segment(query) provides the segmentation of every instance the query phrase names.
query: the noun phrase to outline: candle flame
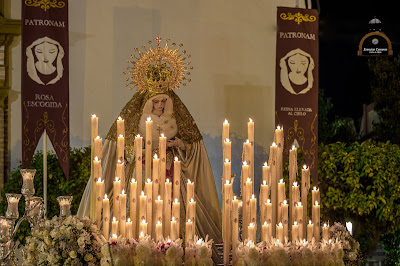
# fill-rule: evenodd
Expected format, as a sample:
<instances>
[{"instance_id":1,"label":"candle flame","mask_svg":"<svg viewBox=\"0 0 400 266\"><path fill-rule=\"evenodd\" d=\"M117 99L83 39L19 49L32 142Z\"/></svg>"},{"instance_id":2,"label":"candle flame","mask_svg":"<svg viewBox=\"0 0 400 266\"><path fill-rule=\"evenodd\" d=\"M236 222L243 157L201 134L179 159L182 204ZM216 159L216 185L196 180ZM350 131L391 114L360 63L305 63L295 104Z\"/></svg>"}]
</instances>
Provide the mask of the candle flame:
<instances>
[{"instance_id":1,"label":"candle flame","mask_svg":"<svg viewBox=\"0 0 400 266\"><path fill-rule=\"evenodd\" d=\"M268 163L266 161L263 165L263 167L268 167Z\"/></svg>"},{"instance_id":2,"label":"candle flame","mask_svg":"<svg viewBox=\"0 0 400 266\"><path fill-rule=\"evenodd\" d=\"M119 158L117 161L117 165L118 163L119 165L123 163L122 162Z\"/></svg>"},{"instance_id":3,"label":"candle flame","mask_svg":"<svg viewBox=\"0 0 400 266\"><path fill-rule=\"evenodd\" d=\"M119 177L115 177L115 182L119 182L120 181Z\"/></svg>"},{"instance_id":4,"label":"candle flame","mask_svg":"<svg viewBox=\"0 0 400 266\"><path fill-rule=\"evenodd\" d=\"M324 228L328 226L327 225L325 222L323 226Z\"/></svg>"},{"instance_id":5,"label":"candle flame","mask_svg":"<svg viewBox=\"0 0 400 266\"><path fill-rule=\"evenodd\" d=\"M131 222L131 219L129 218L128 217L127 222Z\"/></svg>"},{"instance_id":6,"label":"candle flame","mask_svg":"<svg viewBox=\"0 0 400 266\"><path fill-rule=\"evenodd\" d=\"M330 245L332 240L330 239L329 239L329 243Z\"/></svg>"},{"instance_id":7,"label":"candle flame","mask_svg":"<svg viewBox=\"0 0 400 266\"><path fill-rule=\"evenodd\" d=\"M203 241L203 240L201 237L196 243L197 245L201 245Z\"/></svg>"},{"instance_id":8,"label":"candle flame","mask_svg":"<svg viewBox=\"0 0 400 266\"><path fill-rule=\"evenodd\" d=\"M296 149L295 145L292 145L292 150L295 150Z\"/></svg>"},{"instance_id":9,"label":"candle flame","mask_svg":"<svg viewBox=\"0 0 400 266\"><path fill-rule=\"evenodd\" d=\"M265 226L269 225L268 224L265 220L264 225Z\"/></svg>"},{"instance_id":10,"label":"candle flame","mask_svg":"<svg viewBox=\"0 0 400 266\"><path fill-rule=\"evenodd\" d=\"M164 133L161 133L161 137L164 138L165 137Z\"/></svg>"},{"instance_id":11,"label":"candle flame","mask_svg":"<svg viewBox=\"0 0 400 266\"><path fill-rule=\"evenodd\" d=\"M152 180L148 178L146 183L148 184L153 183L150 181Z\"/></svg>"},{"instance_id":12,"label":"candle flame","mask_svg":"<svg viewBox=\"0 0 400 266\"><path fill-rule=\"evenodd\" d=\"M148 117L147 118L146 122L148 122L152 121L150 116Z\"/></svg>"},{"instance_id":13,"label":"candle flame","mask_svg":"<svg viewBox=\"0 0 400 266\"><path fill-rule=\"evenodd\" d=\"M195 202L193 198L191 198L190 201L190 203L194 203Z\"/></svg>"},{"instance_id":14,"label":"candle flame","mask_svg":"<svg viewBox=\"0 0 400 266\"><path fill-rule=\"evenodd\" d=\"M278 226L281 227L283 226L281 221Z\"/></svg>"},{"instance_id":15,"label":"candle flame","mask_svg":"<svg viewBox=\"0 0 400 266\"><path fill-rule=\"evenodd\" d=\"M312 221L310 219L309 221L309 225L312 225Z\"/></svg>"},{"instance_id":16,"label":"candle flame","mask_svg":"<svg viewBox=\"0 0 400 266\"><path fill-rule=\"evenodd\" d=\"M263 180L263 186L266 186L267 185L266 180Z\"/></svg>"},{"instance_id":17,"label":"candle flame","mask_svg":"<svg viewBox=\"0 0 400 266\"><path fill-rule=\"evenodd\" d=\"M92 118L96 118L97 117L96 114L92 114Z\"/></svg>"},{"instance_id":18,"label":"candle flame","mask_svg":"<svg viewBox=\"0 0 400 266\"><path fill-rule=\"evenodd\" d=\"M225 141L226 143L230 143L230 139L228 138L226 138Z\"/></svg>"},{"instance_id":19,"label":"candle flame","mask_svg":"<svg viewBox=\"0 0 400 266\"><path fill-rule=\"evenodd\" d=\"M142 197L145 196L144 193L144 191L142 191L141 194Z\"/></svg>"},{"instance_id":20,"label":"candle flame","mask_svg":"<svg viewBox=\"0 0 400 266\"><path fill-rule=\"evenodd\" d=\"M294 225L296 226L297 225L297 221L294 221Z\"/></svg>"},{"instance_id":21,"label":"candle flame","mask_svg":"<svg viewBox=\"0 0 400 266\"><path fill-rule=\"evenodd\" d=\"M143 231L141 231L139 236L142 237L144 237L144 235Z\"/></svg>"},{"instance_id":22,"label":"candle flame","mask_svg":"<svg viewBox=\"0 0 400 266\"><path fill-rule=\"evenodd\" d=\"M271 200L269 199L267 199L267 204L270 204L271 202Z\"/></svg>"},{"instance_id":23,"label":"candle flame","mask_svg":"<svg viewBox=\"0 0 400 266\"><path fill-rule=\"evenodd\" d=\"M226 164L230 163L229 159L227 158L225 158L225 162Z\"/></svg>"},{"instance_id":24,"label":"candle flame","mask_svg":"<svg viewBox=\"0 0 400 266\"><path fill-rule=\"evenodd\" d=\"M226 125L227 123L229 126L229 123L227 119L225 119L223 123L224 124Z\"/></svg>"},{"instance_id":25,"label":"candle flame","mask_svg":"<svg viewBox=\"0 0 400 266\"><path fill-rule=\"evenodd\" d=\"M98 140L101 139L100 136L98 136L94 139Z\"/></svg>"},{"instance_id":26,"label":"candle flame","mask_svg":"<svg viewBox=\"0 0 400 266\"><path fill-rule=\"evenodd\" d=\"M318 190L316 186L314 186L313 189L313 191L318 191L319 189Z\"/></svg>"},{"instance_id":27,"label":"candle flame","mask_svg":"<svg viewBox=\"0 0 400 266\"><path fill-rule=\"evenodd\" d=\"M241 166L247 166L247 162L245 161L243 161L243 165Z\"/></svg>"},{"instance_id":28,"label":"candle flame","mask_svg":"<svg viewBox=\"0 0 400 266\"><path fill-rule=\"evenodd\" d=\"M121 133L118 137L119 139L123 139L124 137Z\"/></svg>"},{"instance_id":29,"label":"candle flame","mask_svg":"<svg viewBox=\"0 0 400 266\"><path fill-rule=\"evenodd\" d=\"M301 201L300 203L299 201L297 204L298 207L301 207L302 205Z\"/></svg>"},{"instance_id":30,"label":"candle flame","mask_svg":"<svg viewBox=\"0 0 400 266\"><path fill-rule=\"evenodd\" d=\"M249 227L254 227L254 223L251 223L250 222Z\"/></svg>"},{"instance_id":31,"label":"candle flame","mask_svg":"<svg viewBox=\"0 0 400 266\"><path fill-rule=\"evenodd\" d=\"M274 147L276 147L277 146L275 142L273 142L272 145Z\"/></svg>"},{"instance_id":32,"label":"candle flame","mask_svg":"<svg viewBox=\"0 0 400 266\"><path fill-rule=\"evenodd\" d=\"M146 220L144 218L141 223L142 224L146 224Z\"/></svg>"},{"instance_id":33,"label":"candle flame","mask_svg":"<svg viewBox=\"0 0 400 266\"><path fill-rule=\"evenodd\" d=\"M97 156L94 158L94 162L99 162L99 158Z\"/></svg>"},{"instance_id":34,"label":"candle flame","mask_svg":"<svg viewBox=\"0 0 400 266\"><path fill-rule=\"evenodd\" d=\"M303 169L306 170L308 168L307 165L303 165Z\"/></svg>"},{"instance_id":35,"label":"candle flame","mask_svg":"<svg viewBox=\"0 0 400 266\"><path fill-rule=\"evenodd\" d=\"M253 193L251 199L255 200L253 199L255 199L255 195Z\"/></svg>"},{"instance_id":36,"label":"candle flame","mask_svg":"<svg viewBox=\"0 0 400 266\"><path fill-rule=\"evenodd\" d=\"M279 184L284 184L283 179L280 179Z\"/></svg>"},{"instance_id":37,"label":"candle flame","mask_svg":"<svg viewBox=\"0 0 400 266\"><path fill-rule=\"evenodd\" d=\"M169 183L169 178L167 178L166 181L166 183Z\"/></svg>"},{"instance_id":38,"label":"candle flame","mask_svg":"<svg viewBox=\"0 0 400 266\"><path fill-rule=\"evenodd\" d=\"M283 203L285 205L287 205L287 200L284 200Z\"/></svg>"},{"instance_id":39,"label":"candle flame","mask_svg":"<svg viewBox=\"0 0 400 266\"><path fill-rule=\"evenodd\" d=\"M278 130L282 129L281 128L278 124L277 129Z\"/></svg>"},{"instance_id":40,"label":"candle flame","mask_svg":"<svg viewBox=\"0 0 400 266\"><path fill-rule=\"evenodd\" d=\"M236 202L237 198L235 195L233 199L234 200L235 200Z\"/></svg>"},{"instance_id":41,"label":"candle flame","mask_svg":"<svg viewBox=\"0 0 400 266\"><path fill-rule=\"evenodd\" d=\"M104 199L104 200L108 200L108 198L107 194L105 194Z\"/></svg>"},{"instance_id":42,"label":"candle flame","mask_svg":"<svg viewBox=\"0 0 400 266\"><path fill-rule=\"evenodd\" d=\"M226 185L230 185L230 184L229 180L226 180Z\"/></svg>"},{"instance_id":43,"label":"candle flame","mask_svg":"<svg viewBox=\"0 0 400 266\"><path fill-rule=\"evenodd\" d=\"M157 221L157 225L162 225L160 221Z\"/></svg>"},{"instance_id":44,"label":"candle flame","mask_svg":"<svg viewBox=\"0 0 400 266\"><path fill-rule=\"evenodd\" d=\"M174 203L179 203L178 200L178 198L175 198Z\"/></svg>"},{"instance_id":45,"label":"candle flame","mask_svg":"<svg viewBox=\"0 0 400 266\"><path fill-rule=\"evenodd\" d=\"M118 121L122 121L122 117L120 115L118 118Z\"/></svg>"},{"instance_id":46,"label":"candle flame","mask_svg":"<svg viewBox=\"0 0 400 266\"><path fill-rule=\"evenodd\" d=\"M156 154L154 154L154 159L158 160L156 159L158 159L158 155Z\"/></svg>"},{"instance_id":47,"label":"candle flame","mask_svg":"<svg viewBox=\"0 0 400 266\"><path fill-rule=\"evenodd\" d=\"M131 180L131 184L136 183L136 182L135 178L132 178Z\"/></svg>"},{"instance_id":48,"label":"candle flame","mask_svg":"<svg viewBox=\"0 0 400 266\"><path fill-rule=\"evenodd\" d=\"M113 217L113 222L117 222L116 219L116 217Z\"/></svg>"},{"instance_id":49,"label":"candle flame","mask_svg":"<svg viewBox=\"0 0 400 266\"><path fill-rule=\"evenodd\" d=\"M126 195L125 192L124 188L121 193L121 195Z\"/></svg>"},{"instance_id":50,"label":"candle flame","mask_svg":"<svg viewBox=\"0 0 400 266\"><path fill-rule=\"evenodd\" d=\"M246 141L246 144L250 144L250 142L248 138Z\"/></svg>"},{"instance_id":51,"label":"candle flame","mask_svg":"<svg viewBox=\"0 0 400 266\"><path fill-rule=\"evenodd\" d=\"M249 123L252 123L253 122L252 118L249 118Z\"/></svg>"},{"instance_id":52,"label":"candle flame","mask_svg":"<svg viewBox=\"0 0 400 266\"><path fill-rule=\"evenodd\" d=\"M134 137L138 138L141 138L140 134L139 134Z\"/></svg>"},{"instance_id":53,"label":"candle flame","mask_svg":"<svg viewBox=\"0 0 400 266\"><path fill-rule=\"evenodd\" d=\"M293 186L296 187L298 186L298 182L296 180L294 183L293 181Z\"/></svg>"},{"instance_id":54,"label":"candle flame","mask_svg":"<svg viewBox=\"0 0 400 266\"><path fill-rule=\"evenodd\" d=\"M246 183L251 183L251 179L249 178L248 177Z\"/></svg>"},{"instance_id":55,"label":"candle flame","mask_svg":"<svg viewBox=\"0 0 400 266\"><path fill-rule=\"evenodd\" d=\"M175 217L172 217L172 221L175 221Z\"/></svg>"},{"instance_id":56,"label":"candle flame","mask_svg":"<svg viewBox=\"0 0 400 266\"><path fill-rule=\"evenodd\" d=\"M161 196L159 194L157 198L158 200L159 202L161 200Z\"/></svg>"},{"instance_id":57,"label":"candle flame","mask_svg":"<svg viewBox=\"0 0 400 266\"><path fill-rule=\"evenodd\" d=\"M319 205L318 201L315 201L315 206L318 206Z\"/></svg>"},{"instance_id":58,"label":"candle flame","mask_svg":"<svg viewBox=\"0 0 400 266\"><path fill-rule=\"evenodd\" d=\"M190 223L191 223L191 220L189 218L187 222Z\"/></svg>"},{"instance_id":59,"label":"candle flame","mask_svg":"<svg viewBox=\"0 0 400 266\"><path fill-rule=\"evenodd\" d=\"M188 179L188 184L191 184L192 183L190 179Z\"/></svg>"},{"instance_id":60,"label":"candle flame","mask_svg":"<svg viewBox=\"0 0 400 266\"><path fill-rule=\"evenodd\" d=\"M174 160L177 161L178 161L178 157L175 157Z\"/></svg>"}]
</instances>

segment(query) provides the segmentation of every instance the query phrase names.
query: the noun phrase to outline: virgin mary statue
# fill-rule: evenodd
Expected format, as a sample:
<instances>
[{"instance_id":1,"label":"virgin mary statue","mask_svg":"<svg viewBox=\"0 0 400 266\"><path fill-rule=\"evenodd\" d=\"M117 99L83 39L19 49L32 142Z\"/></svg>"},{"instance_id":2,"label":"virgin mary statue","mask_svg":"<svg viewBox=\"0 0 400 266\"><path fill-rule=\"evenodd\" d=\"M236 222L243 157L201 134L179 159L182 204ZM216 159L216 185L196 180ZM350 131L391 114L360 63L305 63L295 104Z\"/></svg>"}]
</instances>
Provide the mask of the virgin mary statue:
<instances>
[{"instance_id":1,"label":"virgin mary statue","mask_svg":"<svg viewBox=\"0 0 400 266\"><path fill-rule=\"evenodd\" d=\"M137 91L118 115L125 120L125 180L130 180L135 177L136 157L144 154L135 154L134 149L135 135L146 136L145 122L149 116L153 122L152 143L153 154L158 153L159 136L163 134L167 138L166 165L166 178L173 179L173 158L178 157L181 162L180 182L181 206L181 220L185 222L186 199L186 185L188 180L194 182L196 207L196 234L204 239L208 235L208 239L213 239L214 243L222 242L221 227L221 213L214 179L206 149L203 142L202 136L193 118L187 108L173 90L179 88L179 85L191 80L185 78L185 74L189 76L190 62L184 62L190 57L185 50L180 50L182 45L178 49L174 50L168 47L168 39L164 47L159 47L161 38L157 37L157 47L152 47L137 56L132 56L135 60L129 73L133 84L137 87ZM115 175L117 160L116 150L117 142L117 118L108 132L102 151L102 162L103 178L105 182L105 191L111 200L113 182ZM88 182L78 210L78 216L89 216L90 202L90 182ZM216 265L220 260L214 245L213 250L213 260ZM181 237L183 237L185 223L181 222L180 227Z\"/></svg>"}]
</instances>

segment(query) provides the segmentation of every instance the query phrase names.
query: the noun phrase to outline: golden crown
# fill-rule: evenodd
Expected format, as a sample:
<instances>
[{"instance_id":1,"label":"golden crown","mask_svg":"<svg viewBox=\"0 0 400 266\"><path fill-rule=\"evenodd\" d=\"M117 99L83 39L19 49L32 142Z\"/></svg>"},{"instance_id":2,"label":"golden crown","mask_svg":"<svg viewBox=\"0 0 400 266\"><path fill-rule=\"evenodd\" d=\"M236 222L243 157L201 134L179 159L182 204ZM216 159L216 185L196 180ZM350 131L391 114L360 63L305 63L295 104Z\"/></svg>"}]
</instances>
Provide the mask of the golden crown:
<instances>
[{"instance_id":1,"label":"golden crown","mask_svg":"<svg viewBox=\"0 0 400 266\"><path fill-rule=\"evenodd\" d=\"M140 47L144 50L144 52L135 47L134 52L131 56L132 60L126 60L130 65L125 69L129 70L123 73L131 76L125 79L127 81L131 80L126 86L132 89L133 84L139 92L143 93L147 91L154 93L163 93L169 90L179 89L181 84L186 87L186 81L190 83L191 79L186 79L185 75L190 75L189 70L193 69L190 61L184 62L192 56L186 53L186 50L182 50L183 44L179 44L177 49L169 48L168 44L171 39L166 39L165 45L161 49L161 44L162 38L159 36L153 40L156 42L156 46L153 46L153 41L148 42L149 46L147 50L145 46ZM171 44L172 48L178 45L175 43Z\"/></svg>"}]
</instances>

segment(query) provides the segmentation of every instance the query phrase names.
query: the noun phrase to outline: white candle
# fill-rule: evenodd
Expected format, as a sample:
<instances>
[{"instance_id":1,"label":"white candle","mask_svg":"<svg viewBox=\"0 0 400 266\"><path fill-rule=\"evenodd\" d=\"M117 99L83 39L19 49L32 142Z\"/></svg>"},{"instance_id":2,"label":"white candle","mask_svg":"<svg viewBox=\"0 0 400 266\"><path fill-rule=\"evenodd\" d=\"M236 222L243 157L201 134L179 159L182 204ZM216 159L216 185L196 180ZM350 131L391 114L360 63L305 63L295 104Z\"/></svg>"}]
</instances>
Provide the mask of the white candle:
<instances>
[{"instance_id":1,"label":"white candle","mask_svg":"<svg viewBox=\"0 0 400 266\"><path fill-rule=\"evenodd\" d=\"M113 217L112 224L112 235L117 235L118 237L118 226L119 228L118 224L118 220L117 222L116 217Z\"/></svg>"},{"instance_id":2,"label":"white candle","mask_svg":"<svg viewBox=\"0 0 400 266\"><path fill-rule=\"evenodd\" d=\"M298 237L299 225L298 226L297 221L294 221L294 224L292 226L292 231L291 229L292 237L292 242L294 242L298 241Z\"/></svg>"},{"instance_id":3,"label":"white candle","mask_svg":"<svg viewBox=\"0 0 400 266\"><path fill-rule=\"evenodd\" d=\"M112 234L112 242L117 242L118 236L117 234Z\"/></svg>"},{"instance_id":4,"label":"white candle","mask_svg":"<svg viewBox=\"0 0 400 266\"><path fill-rule=\"evenodd\" d=\"M238 224L239 220L239 210L238 212L239 201L236 196L234 196L232 202L232 221L231 219L232 225L232 250L234 251L237 249L238 243L238 234L239 228ZM236 253L237 252L232 252L232 255L233 265L236 265L237 260L237 256Z\"/></svg>"},{"instance_id":5,"label":"white candle","mask_svg":"<svg viewBox=\"0 0 400 266\"><path fill-rule=\"evenodd\" d=\"M276 165L277 147L275 143L273 143L270 147L269 161L268 165L270 165L271 179L271 193L272 213L272 220L271 224L273 225L272 228L272 235L275 236L276 234L276 227L275 227L277 220L277 212L278 208L277 201L278 201L277 196L277 188L278 184L277 173Z\"/></svg>"},{"instance_id":6,"label":"white candle","mask_svg":"<svg viewBox=\"0 0 400 266\"><path fill-rule=\"evenodd\" d=\"M276 236L277 234L276 238L281 242L279 243L284 243L284 237L283 228L283 224L280 222L276 227Z\"/></svg>"},{"instance_id":7,"label":"white candle","mask_svg":"<svg viewBox=\"0 0 400 266\"><path fill-rule=\"evenodd\" d=\"M171 222L171 207L172 201L171 203L172 189L172 183L171 183L168 178L165 183L165 196L163 201L164 209L163 207L164 214L163 221L162 223L166 226L163 226L164 234L166 236L170 235L171 225L170 220Z\"/></svg>"},{"instance_id":8,"label":"white candle","mask_svg":"<svg viewBox=\"0 0 400 266\"><path fill-rule=\"evenodd\" d=\"M135 136L135 164L136 176L137 186L138 188L137 193L141 193L139 192L142 191L143 187L142 186L142 138L140 135L136 135L138 136ZM137 194L137 198L139 195L140 194Z\"/></svg>"},{"instance_id":9,"label":"white candle","mask_svg":"<svg viewBox=\"0 0 400 266\"><path fill-rule=\"evenodd\" d=\"M328 241L329 237L329 227L325 222L322 229L322 236L325 241Z\"/></svg>"},{"instance_id":10,"label":"white candle","mask_svg":"<svg viewBox=\"0 0 400 266\"><path fill-rule=\"evenodd\" d=\"M117 159L121 161L124 161L124 157L125 143L125 139L123 135L119 135L117 141Z\"/></svg>"},{"instance_id":11,"label":"white candle","mask_svg":"<svg viewBox=\"0 0 400 266\"><path fill-rule=\"evenodd\" d=\"M125 236L126 236L126 214L127 196L124 191L123 189L120 195L120 221L119 223L120 235Z\"/></svg>"},{"instance_id":12,"label":"white candle","mask_svg":"<svg viewBox=\"0 0 400 266\"><path fill-rule=\"evenodd\" d=\"M248 239L254 242L255 242L256 238L256 232L255 225L254 223L250 223L248 227Z\"/></svg>"},{"instance_id":13,"label":"white candle","mask_svg":"<svg viewBox=\"0 0 400 266\"><path fill-rule=\"evenodd\" d=\"M299 225L299 234L298 232L299 239L303 239L304 237L303 228L304 230L303 221L303 207L301 202L298 202L296 206L296 220Z\"/></svg>"},{"instance_id":14,"label":"white candle","mask_svg":"<svg viewBox=\"0 0 400 266\"><path fill-rule=\"evenodd\" d=\"M110 213L110 207L109 200L107 196L107 194L105 194L102 204L103 214L103 235L107 241L109 237L109 231Z\"/></svg>"},{"instance_id":15,"label":"white candle","mask_svg":"<svg viewBox=\"0 0 400 266\"><path fill-rule=\"evenodd\" d=\"M222 142L227 139L229 139L229 129L230 125L227 119L225 119L223 123L222 139Z\"/></svg>"},{"instance_id":16,"label":"white candle","mask_svg":"<svg viewBox=\"0 0 400 266\"><path fill-rule=\"evenodd\" d=\"M147 234L148 230L148 222L147 224L146 220L143 219L140 224L139 229L140 232L146 234Z\"/></svg>"},{"instance_id":17,"label":"white candle","mask_svg":"<svg viewBox=\"0 0 400 266\"><path fill-rule=\"evenodd\" d=\"M152 145L152 134L153 122L151 119L151 117L148 117L145 123L146 123L146 127L145 144L145 176L146 180L149 179L151 179L151 165Z\"/></svg>"},{"instance_id":18,"label":"white candle","mask_svg":"<svg viewBox=\"0 0 400 266\"><path fill-rule=\"evenodd\" d=\"M288 228L289 224L288 219L288 205L286 200L284 200L281 206L282 206L282 218L284 233L284 237L288 237Z\"/></svg>"},{"instance_id":19,"label":"white candle","mask_svg":"<svg viewBox=\"0 0 400 266\"><path fill-rule=\"evenodd\" d=\"M161 238L163 234L162 233L162 223L159 221L157 221L155 229L155 240L157 241Z\"/></svg>"},{"instance_id":20,"label":"white candle","mask_svg":"<svg viewBox=\"0 0 400 266\"><path fill-rule=\"evenodd\" d=\"M147 179L147 181L145 184L145 193L147 197L146 212L146 220L150 222L150 226L147 227L147 234L153 236L152 231L152 221L153 221L152 217L152 213L153 209L152 206L153 202L152 193L152 183L150 179Z\"/></svg>"},{"instance_id":21,"label":"white candle","mask_svg":"<svg viewBox=\"0 0 400 266\"><path fill-rule=\"evenodd\" d=\"M280 179L280 181L278 184L278 200L277 205L278 203L278 209L277 214L278 220L279 222L283 221L282 218L282 204L285 199L286 199L285 188L285 182L283 182L283 179Z\"/></svg>"},{"instance_id":22,"label":"white candle","mask_svg":"<svg viewBox=\"0 0 400 266\"><path fill-rule=\"evenodd\" d=\"M137 213L137 183L135 179L133 177L130 184L130 218L132 222L132 230L131 235L132 233L132 238L136 238L137 236L137 218L138 220Z\"/></svg>"},{"instance_id":23,"label":"white candle","mask_svg":"<svg viewBox=\"0 0 400 266\"><path fill-rule=\"evenodd\" d=\"M116 177L114 182L113 183L113 215L119 222L120 218L120 202L121 184L120 179L117 177Z\"/></svg>"},{"instance_id":24,"label":"white candle","mask_svg":"<svg viewBox=\"0 0 400 266\"><path fill-rule=\"evenodd\" d=\"M94 138L94 156L100 158L102 157L102 138L100 136L96 136L98 137Z\"/></svg>"},{"instance_id":25,"label":"white candle","mask_svg":"<svg viewBox=\"0 0 400 266\"><path fill-rule=\"evenodd\" d=\"M250 150L249 159L250 171L249 175L253 182L254 183L254 144L254 123L252 119L250 118L249 117L248 128L248 139L250 143ZM252 193L254 193L254 189L253 188Z\"/></svg>"},{"instance_id":26,"label":"white candle","mask_svg":"<svg viewBox=\"0 0 400 266\"><path fill-rule=\"evenodd\" d=\"M164 185L166 178L166 145L167 139L162 132L161 135L159 138L159 150L160 160L159 169L160 189L160 194L163 200L164 198L165 200L165 189Z\"/></svg>"},{"instance_id":27,"label":"white candle","mask_svg":"<svg viewBox=\"0 0 400 266\"><path fill-rule=\"evenodd\" d=\"M310 188L310 173L309 168L305 165L304 164L302 171L302 175L301 194L301 200L303 207L303 219L301 220L305 221L303 224L303 230L304 232L306 228L307 214L307 198L308 192Z\"/></svg>"},{"instance_id":28,"label":"white candle","mask_svg":"<svg viewBox=\"0 0 400 266\"><path fill-rule=\"evenodd\" d=\"M174 164L174 174L173 178L174 182L173 187L173 198L180 198L180 176L181 164L177 157L175 157Z\"/></svg>"},{"instance_id":29,"label":"white candle","mask_svg":"<svg viewBox=\"0 0 400 266\"><path fill-rule=\"evenodd\" d=\"M140 196L139 199L139 219L142 220L146 220L147 212L147 208L146 210L147 204L147 198L143 191L142 191ZM147 231L146 232L147 234Z\"/></svg>"},{"instance_id":30,"label":"white candle","mask_svg":"<svg viewBox=\"0 0 400 266\"><path fill-rule=\"evenodd\" d=\"M193 222L189 219L186 223L186 229L185 236L186 238L185 243L187 243L191 240L193 240L194 230L193 226Z\"/></svg>"},{"instance_id":31,"label":"white candle","mask_svg":"<svg viewBox=\"0 0 400 266\"><path fill-rule=\"evenodd\" d=\"M264 223L266 220L266 206L265 204L268 198L268 191L269 187L266 180L263 180L263 183L261 184L260 191L260 212L261 210L260 217L260 224L264 224Z\"/></svg>"},{"instance_id":32,"label":"white candle","mask_svg":"<svg viewBox=\"0 0 400 266\"><path fill-rule=\"evenodd\" d=\"M229 159L227 160L231 161L231 142L228 138L224 140L223 145L223 159Z\"/></svg>"},{"instance_id":33,"label":"white candle","mask_svg":"<svg viewBox=\"0 0 400 266\"><path fill-rule=\"evenodd\" d=\"M173 241L177 239L179 236L179 229L178 224L175 218L176 217L172 217L171 224L171 232L170 236Z\"/></svg>"},{"instance_id":34,"label":"white candle","mask_svg":"<svg viewBox=\"0 0 400 266\"><path fill-rule=\"evenodd\" d=\"M98 178L97 182L96 180L96 198L97 202L96 207L96 224L98 229L100 229L101 221L102 202L104 195L105 191L104 190L104 179L102 182L101 178Z\"/></svg>"},{"instance_id":35,"label":"white candle","mask_svg":"<svg viewBox=\"0 0 400 266\"><path fill-rule=\"evenodd\" d=\"M121 135L125 136L125 132L124 121L122 118L122 117L119 116L117 120L117 134L118 136Z\"/></svg>"},{"instance_id":36,"label":"white candle","mask_svg":"<svg viewBox=\"0 0 400 266\"><path fill-rule=\"evenodd\" d=\"M133 231L132 226L132 222L130 218L128 218L126 222L126 236L124 236L128 239L129 239L133 238L132 233Z\"/></svg>"},{"instance_id":37,"label":"white candle","mask_svg":"<svg viewBox=\"0 0 400 266\"><path fill-rule=\"evenodd\" d=\"M314 227L312 222L313 221L309 220L309 224L307 226L307 241L310 242L312 241L313 235L313 229L314 231L313 227Z\"/></svg>"},{"instance_id":38,"label":"white candle","mask_svg":"<svg viewBox=\"0 0 400 266\"><path fill-rule=\"evenodd\" d=\"M320 241L320 206L318 202L319 201L315 201L315 204L313 205L312 212L312 218L314 226L314 232L313 234L316 242Z\"/></svg>"}]
</instances>

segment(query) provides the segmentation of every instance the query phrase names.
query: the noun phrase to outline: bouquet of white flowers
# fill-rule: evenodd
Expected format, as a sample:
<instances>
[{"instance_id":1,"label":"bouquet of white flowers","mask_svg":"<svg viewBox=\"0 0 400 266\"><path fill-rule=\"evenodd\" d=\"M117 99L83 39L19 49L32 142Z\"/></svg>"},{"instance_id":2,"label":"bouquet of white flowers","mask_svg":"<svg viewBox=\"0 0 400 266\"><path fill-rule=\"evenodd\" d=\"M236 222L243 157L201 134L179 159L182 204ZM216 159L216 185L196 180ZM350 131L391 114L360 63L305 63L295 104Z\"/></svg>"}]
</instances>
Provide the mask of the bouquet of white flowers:
<instances>
[{"instance_id":1,"label":"bouquet of white flowers","mask_svg":"<svg viewBox=\"0 0 400 266\"><path fill-rule=\"evenodd\" d=\"M44 220L32 229L31 236L27 238L23 251L24 260L23 265L98 265L100 262L102 245L106 242L100 231L87 217L82 220L75 216L70 216L64 219L56 216L49 220Z\"/></svg>"},{"instance_id":2,"label":"bouquet of white flowers","mask_svg":"<svg viewBox=\"0 0 400 266\"><path fill-rule=\"evenodd\" d=\"M193 240L189 241L186 245L185 250L185 265L188 266L188 265L195 266L212 266L213 262L211 258L212 254L212 246L213 240L208 240L208 235L207 235L205 240L204 240L196 235L195 235Z\"/></svg>"}]
</instances>

